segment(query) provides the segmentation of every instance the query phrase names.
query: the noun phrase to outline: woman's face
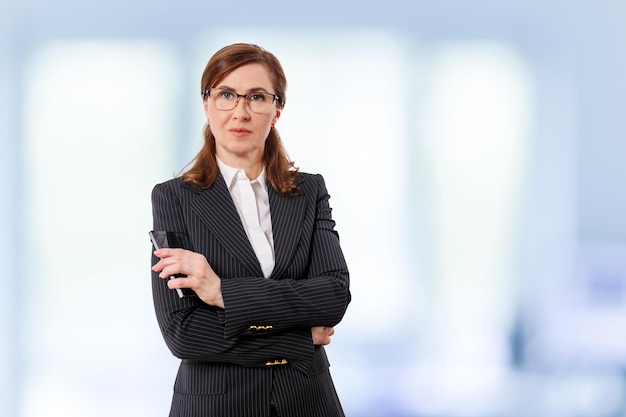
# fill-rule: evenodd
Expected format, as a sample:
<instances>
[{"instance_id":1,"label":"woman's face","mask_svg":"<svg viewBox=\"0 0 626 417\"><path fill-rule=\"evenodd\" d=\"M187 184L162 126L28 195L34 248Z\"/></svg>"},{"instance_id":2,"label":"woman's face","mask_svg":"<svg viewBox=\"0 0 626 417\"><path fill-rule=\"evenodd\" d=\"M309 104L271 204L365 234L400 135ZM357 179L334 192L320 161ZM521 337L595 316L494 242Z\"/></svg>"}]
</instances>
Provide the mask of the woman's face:
<instances>
[{"instance_id":1,"label":"woman's face","mask_svg":"<svg viewBox=\"0 0 626 417\"><path fill-rule=\"evenodd\" d=\"M217 110L212 99L208 96L204 101L204 109L211 131L215 138L217 156L228 165L239 168L262 161L265 142L268 136L272 125L279 119L280 112L275 101L267 113L260 114L251 111L244 97L240 98L235 108L231 110ZM248 64L233 71L217 85L213 87L231 91L242 95L254 92L264 92L275 93L273 88L269 71L264 64Z\"/></svg>"}]
</instances>

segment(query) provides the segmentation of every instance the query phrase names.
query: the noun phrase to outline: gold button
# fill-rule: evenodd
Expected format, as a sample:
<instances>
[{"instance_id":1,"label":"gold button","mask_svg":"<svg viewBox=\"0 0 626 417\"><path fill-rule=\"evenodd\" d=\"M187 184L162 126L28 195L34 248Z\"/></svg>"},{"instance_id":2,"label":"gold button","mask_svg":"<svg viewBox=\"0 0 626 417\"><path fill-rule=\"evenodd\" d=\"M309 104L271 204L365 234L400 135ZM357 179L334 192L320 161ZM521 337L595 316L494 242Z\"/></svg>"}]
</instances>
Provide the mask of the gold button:
<instances>
[{"instance_id":1,"label":"gold button","mask_svg":"<svg viewBox=\"0 0 626 417\"><path fill-rule=\"evenodd\" d=\"M289 362L285 359L283 359L281 360L269 361L265 363L266 366L270 366L283 365L287 364Z\"/></svg>"},{"instance_id":2,"label":"gold button","mask_svg":"<svg viewBox=\"0 0 626 417\"><path fill-rule=\"evenodd\" d=\"M265 326L261 326L251 325L249 328L249 330L269 330L273 329L273 326L271 325Z\"/></svg>"}]
</instances>

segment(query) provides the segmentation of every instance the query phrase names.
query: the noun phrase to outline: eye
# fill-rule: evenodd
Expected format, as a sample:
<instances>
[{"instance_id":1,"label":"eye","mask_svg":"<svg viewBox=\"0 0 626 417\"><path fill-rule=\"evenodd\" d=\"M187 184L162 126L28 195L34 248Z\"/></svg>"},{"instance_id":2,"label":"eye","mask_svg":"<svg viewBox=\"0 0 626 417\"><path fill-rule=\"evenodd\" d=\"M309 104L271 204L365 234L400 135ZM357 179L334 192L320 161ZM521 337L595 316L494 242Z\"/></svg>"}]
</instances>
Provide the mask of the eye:
<instances>
[{"instance_id":1,"label":"eye","mask_svg":"<svg viewBox=\"0 0 626 417\"><path fill-rule=\"evenodd\" d=\"M266 99L266 97L264 93L250 93L248 96L249 101L258 102L264 102Z\"/></svg>"},{"instance_id":2,"label":"eye","mask_svg":"<svg viewBox=\"0 0 626 417\"><path fill-rule=\"evenodd\" d=\"M224 90L223 90L219 92L218 99L233 100L235 96L236 95L232 92Z\"/></svg>"}]
</instances>

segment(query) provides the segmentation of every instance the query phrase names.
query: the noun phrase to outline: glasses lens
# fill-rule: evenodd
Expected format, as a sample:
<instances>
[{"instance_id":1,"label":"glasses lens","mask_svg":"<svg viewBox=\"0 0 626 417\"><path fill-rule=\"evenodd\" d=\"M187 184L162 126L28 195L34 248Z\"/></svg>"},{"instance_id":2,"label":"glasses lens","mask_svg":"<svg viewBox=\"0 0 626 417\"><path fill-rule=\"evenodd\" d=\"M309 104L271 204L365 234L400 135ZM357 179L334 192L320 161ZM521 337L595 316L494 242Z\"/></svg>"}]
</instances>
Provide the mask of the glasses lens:
<instances>
[{"instance_id":1,"label":"glasses lens","mask_svg":"<svg viewBox=\"0 0 626 417\"><path fill-rule=\"evenodd\" d=\"M237 100L237 95L234 93L226 90L216 89L210 89L210 96L215 104L216 109L221 110L230 110L236 106Z\"/></svg>"},{"instance_id":2,"label":"glasses lens","mask_svg":"<svg viewBox=\"0 0 626 417\"><path fill-rule=\"evenodd\" d=\"M252 93L247 95L246 97L250 110L254 112L261 113L266 113L272 111L273 96L267 93L257 92L259 93Z\"/></svg>"}]
</instances>

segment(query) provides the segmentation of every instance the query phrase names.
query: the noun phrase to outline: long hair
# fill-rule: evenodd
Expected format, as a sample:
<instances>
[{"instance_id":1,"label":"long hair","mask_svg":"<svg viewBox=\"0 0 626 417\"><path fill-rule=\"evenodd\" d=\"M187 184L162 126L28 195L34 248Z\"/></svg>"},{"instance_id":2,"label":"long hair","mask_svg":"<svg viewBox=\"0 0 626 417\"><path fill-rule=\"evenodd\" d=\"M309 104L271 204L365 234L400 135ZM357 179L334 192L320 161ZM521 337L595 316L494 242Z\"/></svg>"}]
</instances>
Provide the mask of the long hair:
<instances>
[{"instance_id":1,"label":"long hair","mask_svg":"<svg viewBox=\"0 0 626 417\"><path fill-rule=\"evenodd\" d=\"M286 93L287 81L281 65L275 56L257 45L237 43L222 48L213 55L205 67L201 80L201 93L204 101L208 99L204 92L220 82L233 71L242 66L255 63L261 63L268 68L275 93L279 97L278 104L279 109L283 109L286 102ZM263 156L267 179L275 190L282 195L297 195L300 191L296 181L298 169L288 156L277 130L272 126L265 144ZM194 163L190 169L182 175L183 181L203 189L210 188L216 179L218 172L216 157L216 145L215 138L207 122L204 128L204 142L203 146L196 156L190 163Z\"/></svg>"}]
</instances>

